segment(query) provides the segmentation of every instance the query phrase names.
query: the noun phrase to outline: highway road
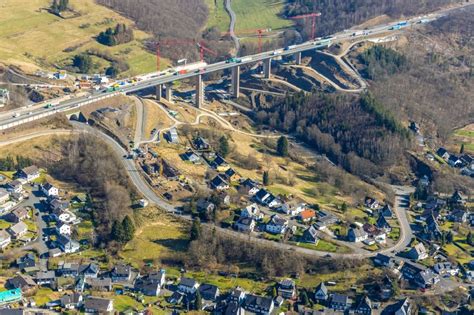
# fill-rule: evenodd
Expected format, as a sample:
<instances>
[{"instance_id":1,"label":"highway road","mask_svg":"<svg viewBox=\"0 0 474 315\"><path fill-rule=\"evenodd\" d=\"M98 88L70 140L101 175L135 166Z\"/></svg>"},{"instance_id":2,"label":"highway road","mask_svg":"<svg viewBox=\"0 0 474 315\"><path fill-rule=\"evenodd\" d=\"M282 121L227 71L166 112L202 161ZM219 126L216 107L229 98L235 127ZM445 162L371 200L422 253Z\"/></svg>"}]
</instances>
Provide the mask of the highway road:
<instances>
[{"instance_id":1,"label":"highway road","mask_svg":"<svg viewBox=\"0 0 474 315\"><path fill-rule=\"evenodd\" d=\"M318 40L305 42L298 45L293 45L284 49L279 49L258 54L241 57L239 62L229 62L223 61L208 65L203 69L182 74L176 73L175 74L162 72L155 77L137 82L123 87L121 93L132 93L140 90L175 81L190 78L195 76L232 68L238 65L243 65L255 63L266 59L286 56L295 54L301 52L323 48L328 46L328 41L319 38ZM110 97L116 95L121 92L108 92L104 90L95 92L91 95L75 97L70 100L61 102L53 108L35 107L25 114L12 111L1 114L0 119L0 130L4 130L12 127L31 122L38 119L76 108L97 101L106 97ZM394 22L380 25L366 30L351 29L335 34L331 38L331 43L337 43L349 40L355 40L394 31L389 30L398 23ZM406 21L407 23L402 29L420 24L423 21L432 21L452 11L461 9L473 3L465 3L457 7L441 10L431 14L424 16L415 17Z\"/></svg>"}]
</instances>

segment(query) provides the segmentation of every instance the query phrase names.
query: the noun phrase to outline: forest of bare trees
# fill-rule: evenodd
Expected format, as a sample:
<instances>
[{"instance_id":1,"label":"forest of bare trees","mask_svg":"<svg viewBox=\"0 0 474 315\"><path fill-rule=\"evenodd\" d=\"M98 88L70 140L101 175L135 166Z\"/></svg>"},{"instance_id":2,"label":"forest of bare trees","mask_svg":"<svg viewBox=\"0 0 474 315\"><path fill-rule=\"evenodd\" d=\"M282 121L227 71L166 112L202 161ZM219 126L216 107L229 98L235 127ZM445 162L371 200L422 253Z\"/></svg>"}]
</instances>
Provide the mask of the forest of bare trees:
<instances>
[{"instance_id":1,"label":"forest of bare trees","mask_svg":"<svg viewBox=\"0 0 474 315\"><path fill-rule=\"evenodd\" d=\"M130 214L131 198L136 192L120 162L111 149L109 149L105 143L91 136L85 135L81 135L61 142L62 159L54 162L50 164L51 175L61 180L77 184L91 196L94 208L91 212L98 237L98 242L105 242L109 240L110 229L114 221L121 221L126 215Z\"/></svg>"},{"instance_id":2,"label":"forest of bare trees","mask_svg":"<svg viewBox=\"0 0 474 315\"><path fill-rule=\"evenodd\" d=\"M361 23L377 16L385 14L396 17L407 15L414 15L433 10L443 5L451 3L458 2L454 0L436 0L424 1L402 0L289 0L284 10L283 14L287 17L314 12L321 12L322 16L318 18L316 31L318 36L331 34ZM300 20L297 27L302 31L306 38L311 34L310 28L310 24Z\"/></svg>"}]
</instances>

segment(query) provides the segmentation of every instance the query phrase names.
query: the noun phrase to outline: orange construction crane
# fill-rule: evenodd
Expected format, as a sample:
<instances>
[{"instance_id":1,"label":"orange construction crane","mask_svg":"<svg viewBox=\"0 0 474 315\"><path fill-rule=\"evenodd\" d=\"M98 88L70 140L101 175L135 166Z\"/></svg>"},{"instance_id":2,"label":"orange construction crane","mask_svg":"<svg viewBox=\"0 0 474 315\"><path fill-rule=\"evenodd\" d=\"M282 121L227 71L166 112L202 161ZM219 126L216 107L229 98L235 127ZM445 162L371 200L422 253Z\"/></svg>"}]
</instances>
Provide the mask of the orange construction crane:
<instances>
[{"instance_id":1,"label":"orange construction crane","mask_svg":"<svg viewBox=\"0 0 474 315\"><path fill-rule=\"evenodd\" d=\"M310 18L312 19L311 32L311 39L314 40L315 38L316 32L315 34L316 28L316 17L320 17L322 13L318 12L317 13L313 13L301 15L290 17L292 19L303 19Z\"/></svg>"},{"instance_id":2,"label":"orange construction crane","mask_svg":"<svg viewBox=\"0 0 474 315\"><path fill-rule=\"evenodd\" d=\"M268 29L260 29L248 30L244 30L236 32L233 33L236 35L248 35L253 34L258 36L258 52L261 53L262 51L262 38L264 33L268 33L272 31L271 28L266 28ZM230 32L226 32L221 35L227 36L231 35Z\"/></svg>"}]
</instances>

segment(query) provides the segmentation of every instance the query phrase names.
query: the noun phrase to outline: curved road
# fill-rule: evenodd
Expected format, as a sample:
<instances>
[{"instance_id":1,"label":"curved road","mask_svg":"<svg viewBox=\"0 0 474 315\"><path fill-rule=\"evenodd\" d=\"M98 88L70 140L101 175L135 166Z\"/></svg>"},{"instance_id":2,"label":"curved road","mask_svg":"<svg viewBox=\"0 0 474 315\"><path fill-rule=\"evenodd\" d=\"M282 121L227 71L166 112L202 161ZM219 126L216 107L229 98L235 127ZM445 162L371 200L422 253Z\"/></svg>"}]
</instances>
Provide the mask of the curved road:
<instances>
[{"instance_id":1,"label":"curved road","mask_svg":"<svg viewBox=\"0 0 474 315\"><path fill-rule=\"evenodd\" d=\"M236 54L237 56L240 50L240 42L239 38L235 35L235 33L236 15L232 8L231 4L232 0L224 0L224 7L230 18L229 31L229 35L234 43L234 45L236 50Z\"/></svg>"}]
</instances>

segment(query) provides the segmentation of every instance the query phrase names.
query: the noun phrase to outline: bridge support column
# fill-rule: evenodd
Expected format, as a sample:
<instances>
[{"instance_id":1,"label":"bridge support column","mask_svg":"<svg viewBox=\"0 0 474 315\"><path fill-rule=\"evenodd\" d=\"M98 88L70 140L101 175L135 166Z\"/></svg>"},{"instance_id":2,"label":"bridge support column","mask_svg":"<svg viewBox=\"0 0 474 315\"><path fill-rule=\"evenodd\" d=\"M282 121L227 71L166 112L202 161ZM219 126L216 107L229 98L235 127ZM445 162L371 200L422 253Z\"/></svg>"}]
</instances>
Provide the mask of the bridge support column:
<instances>
[{"instance_id":1,"label":"bridge support column","mask_svg":"<svg viewBox=\"0 0 474 315\"><path fill-rule=\"evenodd\" d=\"M163 88L161 84L160 84L156 86L156 100L159 101L161 100L162 96L162 92Z\"/></svg>"},{"instance_id":2,"label":"bridge support column","mask_svg":"<svg viewBox=\"0 0 474 315\"><path fill-rule=\"evenodd\" d=\"M236 66L232 68L232 95L233 97L238 98L240 93L240 66Z\"/></svg>"},{"instance_id":3,"label":"bridge support column","mask_svg":"<svg viewBox=\"0 0 474 315\"><path fill-rule=\"evenodd\" d=\"M201 108L203 106L204 102L204 85L202 77L203 76L199 74L196 78L196 87L195 104L197 108Z\"/></svg>"},{"instance_id":4,"label":"bridge support column","mask_svg":"<svg viewBox=\"0 0 474 315\"><path fill-rule=\"evenodd\" d=\"M301 64L302 58L302 54L303 53L299 52L294 55L295 61L296 64L299 65Z\"/></svg>"},{"instance_id":5,"label":"bridge support column","mask_svg":"<svg viewBox=\"0 0 474 315\"><path fill-rule=\"evenodd\" d=\"M165 99L169 102L173 102L172 97L172 86L171 84L167 84L166 87L165 95Z\"/></svg>"},{"instance_id":6,"label":"bridge support column","mask_svg":"<svg viewBox=\"0 0 474 315\"><path fill-rule=\"evenodd\" d=\"M271 73L271 58L269 58L264 60L263 61L263 69L264 79L270 79Z\"/></svg>"}]
</instances>

